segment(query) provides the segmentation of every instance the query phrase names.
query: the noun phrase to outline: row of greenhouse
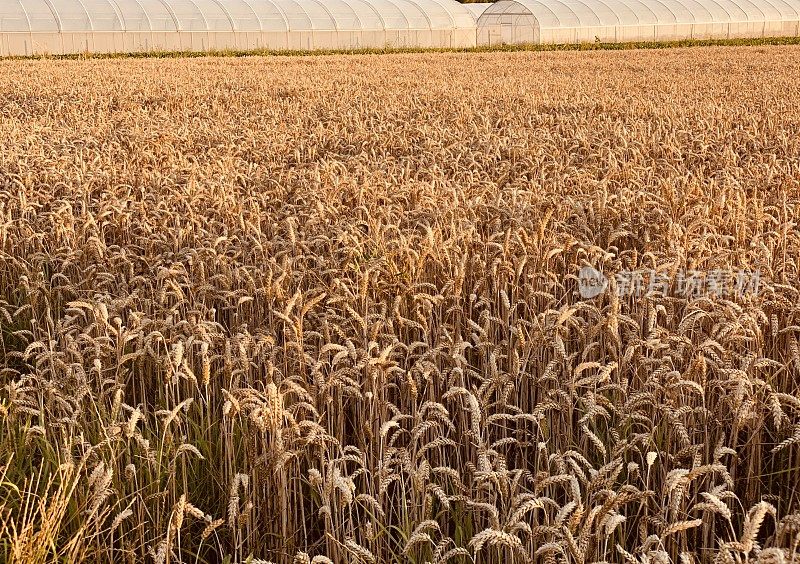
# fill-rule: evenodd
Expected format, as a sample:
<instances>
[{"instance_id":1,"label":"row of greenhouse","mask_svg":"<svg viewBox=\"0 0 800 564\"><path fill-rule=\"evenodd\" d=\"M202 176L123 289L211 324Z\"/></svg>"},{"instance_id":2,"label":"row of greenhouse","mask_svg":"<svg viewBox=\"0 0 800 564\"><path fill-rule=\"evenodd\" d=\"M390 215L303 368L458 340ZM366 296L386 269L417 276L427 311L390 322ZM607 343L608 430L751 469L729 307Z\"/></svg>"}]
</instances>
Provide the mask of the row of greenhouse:
<instances>
[{"instance_id":1,"label":"row of greenhouse","mask_svg":"<svg viewBox=\"0 0 800 564\"><path fill-rule=\"evenodd\" d=\"M0 0L0 56L119 52L245 50L317 50L404 47L460 48L503 44L656 41L800 36L800 0L501 0L492 4L462 4L452 0Z\"/></svg>"}]
</instances>

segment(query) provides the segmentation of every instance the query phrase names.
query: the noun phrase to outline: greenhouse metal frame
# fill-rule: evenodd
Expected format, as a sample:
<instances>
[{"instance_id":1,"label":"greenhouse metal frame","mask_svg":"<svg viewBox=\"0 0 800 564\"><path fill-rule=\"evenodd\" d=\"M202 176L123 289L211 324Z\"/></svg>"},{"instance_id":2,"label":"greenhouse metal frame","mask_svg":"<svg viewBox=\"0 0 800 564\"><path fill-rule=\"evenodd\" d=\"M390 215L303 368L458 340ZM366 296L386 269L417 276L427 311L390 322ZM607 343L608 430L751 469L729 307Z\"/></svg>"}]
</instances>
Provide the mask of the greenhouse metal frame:
<instances>
[{"instance_id":1,"label":"greenhouse metal frame","mask_svg":"<svg viewBox=\"0 0 800 564\"><path fill-rule=\"evenodd\" d=\"M477 21L480 17L493 3L465 3L464 5L473 15Z\"/></svg>"},{"instance_id":2,"label":"greenhouse metal frame","mask_svg":"<svg viewBox=\"0 0 800 564\"><path fill-rule=\"evenodd\" d=\"M494 4L461 4L453 0L0 0L0 57L57 54L154 52L162 51L339 50L394 47L437 48L458 48L500 44L659 41L694 39L723 39L800 36L800 0L501 0Z\"/></svg>"},{"instance_id":3,"label":"greenhouse metal frame","mask_svg":"<svg viewBox=\"0 0 800 564\"><path fill-rule=\"evenodd\" d=\"M615 42L669 41L691 39L723 39L777 37L795 37L800 35L800 0L501 0L484 11L478 22L478 43L483 45L528 43L565 44L599 41Z\"/></svg>"},{"instance_id":4,"label":"greenhouse metal frame","mask_svg":"<svg viewBox=\"0 0 800 564\"><path fill-rule=\"evenodd\" d=\"M467 47L476 45L476 19L463 5L451 0L0 0L0 55L16 55L161 51L253 50L258 49L295 50L344 49L395 47Z\"/></svg>"}]
</instances>

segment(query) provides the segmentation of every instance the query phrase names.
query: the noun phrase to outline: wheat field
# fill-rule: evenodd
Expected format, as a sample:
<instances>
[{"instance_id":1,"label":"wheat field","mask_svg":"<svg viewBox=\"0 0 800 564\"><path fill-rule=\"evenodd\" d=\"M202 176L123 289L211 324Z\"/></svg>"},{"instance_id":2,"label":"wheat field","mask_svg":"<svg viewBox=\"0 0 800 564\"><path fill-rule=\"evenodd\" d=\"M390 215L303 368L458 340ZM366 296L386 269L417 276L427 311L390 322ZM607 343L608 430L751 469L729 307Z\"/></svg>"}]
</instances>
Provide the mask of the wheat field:
<instances>
[{"instance_id":1,"label":"wheat field","mask_svg":"<svg viewBox=\"0 0 800 564\"><path fill-rule=\"evenodd\" d=\"M653 51L0 62L0 562L548 563L800 562L800 87L800 47L734 47ZM685 271L759 272L760 287L743 294L620 293L616 274L639 269L672 278ZM591 299L580 296L580 268L591 266L609 277L608 290Z\"/></svg>"}]
</instances>

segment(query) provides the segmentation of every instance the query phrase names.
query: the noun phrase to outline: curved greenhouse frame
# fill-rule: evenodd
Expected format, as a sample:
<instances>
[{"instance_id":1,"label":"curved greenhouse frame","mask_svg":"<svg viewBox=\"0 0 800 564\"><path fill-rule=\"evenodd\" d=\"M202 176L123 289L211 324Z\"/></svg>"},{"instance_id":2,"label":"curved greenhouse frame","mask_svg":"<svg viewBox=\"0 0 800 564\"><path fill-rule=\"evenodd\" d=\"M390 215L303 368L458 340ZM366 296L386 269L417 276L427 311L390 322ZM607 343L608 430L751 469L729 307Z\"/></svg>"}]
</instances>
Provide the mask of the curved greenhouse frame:
<instances>
[{"instance_id":1,"label":"curved greenhouse frame","mask_svg":"<svg viewBox=\"0 0 800 564\"><path fill-rule=\"evenodd\" d=\"M169 50L224 50L283 49L294 50L379 48L388 46L441 47L474 47L476 40L476 19L467 8L453 0L1 0L0 5L0 55L130 52Z\"/></svg>"},{"instance_id":2,"label":"curved greenhouse frame","mask_svg":"<svg viewBox=\"0 0 800 564\"><path fill-rule=\"evenodd\" d=\"M172 51L257 50L309 50L399 47L466 47L501 44L654 41L800 36L800 0L501 0L496 3L461 4L453 0L0 0L0 56L15 55Z\"/></svg>"},{"instance_id":3,"label":"curved greenhouse frame","mask_svg":"<svg viewBox=\"0 0 800 564\"><path fill-rule=\"evenodd\" d=\"M499 44L544 43L663 41L693 39L721 39L800 36L800 0L501 0L485 10L478 21L478 43L485 45Z\"/></svg>"},{"instance_id":4,"label":"curved greenhouse frame","mask_svg":"<svg viewBox=\"0 0 800 564\"><path fill-rule=\"evenodd\" d=\"M472 13L476 20L493 4L491 3L465 3L464 6Z\"/></svg>"}]
</instances>

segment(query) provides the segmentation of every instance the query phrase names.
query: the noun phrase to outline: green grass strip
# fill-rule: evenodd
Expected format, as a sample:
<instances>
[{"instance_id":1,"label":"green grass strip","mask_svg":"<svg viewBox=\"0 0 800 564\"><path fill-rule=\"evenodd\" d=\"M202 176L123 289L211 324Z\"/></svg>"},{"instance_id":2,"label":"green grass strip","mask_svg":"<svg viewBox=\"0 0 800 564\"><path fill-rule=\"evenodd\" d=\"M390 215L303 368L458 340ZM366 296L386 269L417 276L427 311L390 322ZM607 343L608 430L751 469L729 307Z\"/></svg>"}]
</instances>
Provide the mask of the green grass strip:
<instances>
[{"instance_id":1,"label":"green grass strip","mask_svg":"<svg viewBox=\"0 0 800 564\"><path fill-rule=\"evenodd\" d=\"M0 60L77 60L100 59L163 58L228 57L233 58L259 56L308 56L331 55L369 55L431 53L458 53L592 51L678 48L687 47L746 46L765 46L800 45L800 37L770 37L764 38L719 39L662 41L612 42L589 42L562 44L536 44L502 45L454 48L393 47L375 48L302 50L278 50L274 49L185 51L154 51L127 53L86 53L62 55L3 56Z\"/></svg>"}]
</instances>

